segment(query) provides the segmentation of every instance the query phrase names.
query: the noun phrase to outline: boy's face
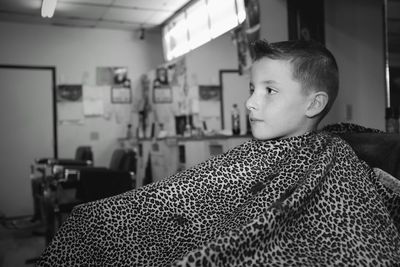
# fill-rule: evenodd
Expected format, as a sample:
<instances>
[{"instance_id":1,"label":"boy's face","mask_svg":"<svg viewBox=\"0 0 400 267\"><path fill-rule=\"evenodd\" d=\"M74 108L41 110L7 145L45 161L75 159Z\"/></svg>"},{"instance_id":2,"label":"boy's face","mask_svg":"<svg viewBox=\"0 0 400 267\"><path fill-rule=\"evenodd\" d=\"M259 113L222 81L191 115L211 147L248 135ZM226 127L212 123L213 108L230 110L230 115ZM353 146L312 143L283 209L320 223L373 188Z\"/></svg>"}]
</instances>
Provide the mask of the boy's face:
<instances>
[{"instance_id":1,"label":"boy's face","mask_svg":"<svg viewBox=\"0 0 400 267\"><path fill-rule=\"evenodd\" d=\"M250 89L251 95L246 102L246 106L249 111L249 117L254 138L262 140L284 138L301 135L310 130L309 123L305 114L309 101L308 94L304 92L300 83L293 79L291 65L288 61L282 60L275 60L267 58L262 58L254 63L251 70L250 85Z\"/></svg>"}]
</instances>

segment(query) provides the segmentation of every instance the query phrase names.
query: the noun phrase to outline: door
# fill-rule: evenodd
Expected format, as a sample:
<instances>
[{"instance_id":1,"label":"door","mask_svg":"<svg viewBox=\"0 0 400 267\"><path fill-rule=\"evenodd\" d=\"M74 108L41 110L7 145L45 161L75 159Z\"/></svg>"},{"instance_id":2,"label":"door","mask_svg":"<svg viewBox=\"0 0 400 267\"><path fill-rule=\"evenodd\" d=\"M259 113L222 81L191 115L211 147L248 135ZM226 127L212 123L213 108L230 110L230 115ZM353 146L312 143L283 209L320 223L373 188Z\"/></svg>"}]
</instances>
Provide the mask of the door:
<instances>
[{"instance_id":1,"label":"door","mask_svg":"<svg viewBox=\"0 0 400 267\"><path fill-rule=\"evenodd\" d=\"M0 210L6 217L13 217L29 215L33 214L33 206L30 179L30 166L35 158L56 156L54 115L53 78L55 70L51 68L9 67L0 66L0 122L1 126L0 139Z\"/></svg>"}]
</instances>

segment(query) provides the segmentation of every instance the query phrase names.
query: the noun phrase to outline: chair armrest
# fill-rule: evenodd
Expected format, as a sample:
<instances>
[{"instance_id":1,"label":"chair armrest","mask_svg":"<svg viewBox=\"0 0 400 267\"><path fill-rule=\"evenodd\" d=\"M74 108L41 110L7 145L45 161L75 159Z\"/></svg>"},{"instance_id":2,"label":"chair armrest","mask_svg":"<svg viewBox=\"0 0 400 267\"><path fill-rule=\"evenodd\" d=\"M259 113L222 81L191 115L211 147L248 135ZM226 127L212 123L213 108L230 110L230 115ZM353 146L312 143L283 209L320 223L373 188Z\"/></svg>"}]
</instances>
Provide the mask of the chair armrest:
<instances>
[{"instance_id":1,"label":"chair armrest","mask_svg":"<svg viewBox=\"0 0 400 267\"><path fill-rule=\"evenodd\" d=\"M69 159L49 158L42 158L38 159L35 159L35 163L37 164L44 165L48 165L53 166L53 165L72 166L92 166L93 164L93 162L89 160L81 160Z\"/></svg>"}]
</instances>

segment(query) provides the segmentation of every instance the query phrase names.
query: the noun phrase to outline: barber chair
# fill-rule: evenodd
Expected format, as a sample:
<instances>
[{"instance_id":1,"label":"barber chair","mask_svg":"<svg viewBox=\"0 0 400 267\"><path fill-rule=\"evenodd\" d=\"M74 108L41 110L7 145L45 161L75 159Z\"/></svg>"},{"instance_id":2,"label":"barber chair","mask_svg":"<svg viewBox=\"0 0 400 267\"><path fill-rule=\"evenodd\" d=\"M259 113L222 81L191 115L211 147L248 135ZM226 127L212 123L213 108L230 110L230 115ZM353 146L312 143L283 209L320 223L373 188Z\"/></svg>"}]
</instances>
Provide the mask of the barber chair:
<instances>
[{"instance_id":1,"label":"barber chair","mask_svg":"<svg viewBox=\"0 0 400 267\"><path fill-rule=\"evenodd\" d=\"M133 150L115 149L112 155L109 167L75 166L68 166L58 167L55 177L56 185L53 190L53 194L47 196L47 213L49 216L46 239L49 243L59 227L76 205L98 200L120 194L135 188L136 154Z\"/></svg>"},{"instance_id":2,"label":"barber chair","mask_svg":"<svg viewBox=\"0 0 400 267\"><path fill-rule=\"evenodd\" d=\"M379 168L390 174L394 177L400 180L400 135L387 133L338 133L337 135L349 143L359 158L365 161L370 166Z\"/></svg>"},{"instance_id":3,"label":"barber chair","mask_svg":"<svg viewBox=\"0 0 400 267\"><path fill-rule=\"evenodd\" d=\"M91 166L93 163L93 154L90 146L79 146L76 150L75 157L74 159L58 158L43 158L35 159L34 163L31 166L31 185L32 189L34 210L34 214L31 221L37 221L35 220L43 219L40 202L45 192L50 189L54 189L54 178L61 166ZM38 171L39 175L34 174Z\"/></svg>"},{"instance_id":4,"label":"barber chair","mask_svg":"<svg viewBox=\"0 0 400 267\"><path fill-rule=\"evenodd\" d=\"M45 233L35 231L32 233L36 235L45 236L47 246L54 234L53 231L51 231L54 219L54 215L52 207L52 203L55 199L55 194L53 193L57 188L57 179L61 171L64 167L79 166L81 167L93 165L93 153L90 146L79 146L76 150L74 159L62 158L41 158L35 159L33 164L31 166L31 183L33 199L34 214L31 220L33 222L40 219L44 224L45 228ZM36 263L37 258L35 258L26 260L26 264Z\"/></svg>"}]
</instances>

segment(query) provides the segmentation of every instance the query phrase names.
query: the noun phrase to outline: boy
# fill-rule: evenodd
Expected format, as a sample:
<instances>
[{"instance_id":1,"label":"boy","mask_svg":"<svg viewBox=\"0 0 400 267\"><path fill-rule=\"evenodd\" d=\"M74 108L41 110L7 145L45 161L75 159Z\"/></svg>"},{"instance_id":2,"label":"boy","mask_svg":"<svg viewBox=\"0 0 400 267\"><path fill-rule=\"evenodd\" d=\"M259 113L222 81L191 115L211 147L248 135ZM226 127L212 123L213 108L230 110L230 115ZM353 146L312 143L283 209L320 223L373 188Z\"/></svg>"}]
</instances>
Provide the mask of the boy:
<instances>
[{"instance_id":1,"label":"boy","mask_svg":"<svg viewBox=\"0 0 400 267\"><path fill-rule=\"evenodd\" d=\"M332 54L321 44L301 41L269 44L264 41L256 41L253 46L255 57L251 72L250 90L251 95L246 104L249 110L253 136L258 139L264 140L297 136L316 129L319 121L327 114L337 95L338 87L338 70L336 62Z\"/></svg>"},{"instance_id":2,"label":"boy","mask_svg":"<svg viewBox=\"0 0 400 267\"><path fill-rule=\"evenodd\" d=\"M254 139L187 170L178 173L160 181L127 193L78 206L61 228L38 262L38 266L261 266L361 266L394 265L400 262L400 238L394 222L396 210L400 205L400 195L390 191L379 182L369 166L359 160L349 145L337 137L327 133L315 131L319 122L328 111L337 93L337 67L333 56L323 47L314 43L293 41L271 44L261 41L255 44L256 59L252 68L250 88L252 93L247 102Z\"/></svg>"}]
</instances>

